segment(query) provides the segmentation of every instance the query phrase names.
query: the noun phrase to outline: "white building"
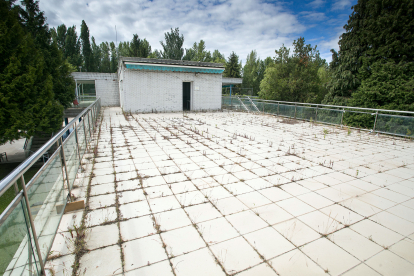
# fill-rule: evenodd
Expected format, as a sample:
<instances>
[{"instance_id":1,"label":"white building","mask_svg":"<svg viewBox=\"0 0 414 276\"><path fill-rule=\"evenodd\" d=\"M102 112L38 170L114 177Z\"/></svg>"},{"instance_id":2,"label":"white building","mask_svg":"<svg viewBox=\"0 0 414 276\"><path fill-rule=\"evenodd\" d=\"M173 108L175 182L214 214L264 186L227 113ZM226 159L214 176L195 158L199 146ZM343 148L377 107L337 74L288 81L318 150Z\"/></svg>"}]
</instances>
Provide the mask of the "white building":
<instances>
[{"instance_id":1,"label":"white building","mask_svg":"<svg viewBox=\"0 0 414 276\"><path fill-rule=\"evenodd\" d=\"M125 112L170 112L188 110L221 110L221 104L222 84L236 84L241 83L241 79L221 78L225 67L219 63L215 63L175 60L120 57L117 74L82 72L76 72L72 74L78 85L82 83L89 84L95 82L96 96L101 98L102 106L121 106ZM82 90L78 88L78 95Z\"/></svg>"}]
</instances>

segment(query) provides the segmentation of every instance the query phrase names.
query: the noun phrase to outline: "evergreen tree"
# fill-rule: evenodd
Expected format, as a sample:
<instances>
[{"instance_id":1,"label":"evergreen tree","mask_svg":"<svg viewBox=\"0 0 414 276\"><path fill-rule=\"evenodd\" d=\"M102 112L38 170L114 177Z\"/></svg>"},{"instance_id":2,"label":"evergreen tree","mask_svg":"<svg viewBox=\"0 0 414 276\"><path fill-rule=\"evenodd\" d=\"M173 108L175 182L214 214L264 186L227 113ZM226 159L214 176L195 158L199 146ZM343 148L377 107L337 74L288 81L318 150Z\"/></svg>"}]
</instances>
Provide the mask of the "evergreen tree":
<instances>
[{"instance_id":1,"label":"evergreen tree","mask_svg":"<svg viewBox=\"0 0 414 276\"><path fill-rule=\"evenodd\" d=\"M146 58L150 55L151 51L151 47L149 43L146 39L141 40L137 34L134 34L132 39L129 45L129 57L141 57Z\"/></svg>"},{"instance_id":2,"label":"evergreen tree","mask_svg":"<svg viewBox=\"0 0 414 276\"><path fill-rule=\"evenodd\" d=\"M241 69L242 67L240 63L239 62L239 57L233 52L232 52L229 57L227 62L225 66L225 71L224 69L223 75L224 77L237 78L241 78Z\"/></svg>"},{"instance_id":3,"label":"evergreen tree","mask_svg":"<svg viewBox=\"0 0 414 276\"><path fill-rule=\"evenodd\" d=\"M75 70L78 70L79 68L82 64L81 47L80 40L77 35L76 28L76 26L72 26L67 29L66 37L65 41L64 58L66 58L71 65L75 66Z\"/></svg>"},{"instance_id":4,"label":"evergreen tree","mask_svg":"<svg viewBox=\"0 0 414 276\"><path fill-rule=\"evenodd\" d=\"M67 29L65 25L63 24L59 26L58 25L56 36L56 42L60 50L64 51L65 47L66 37L67 33Z\"/></svg>"},{"instance_id":5,"label":"evergreen tree","mask_svg":"<svg viewBox=\"0 0 414 276\"><path fill-rule=\"evenodd\" d=\"M80 36L82 48L82 52L84 63L83 70L86 71L92 71L92 69L93 65L91 64L93 61L92 51L89 36L89 30L84 20L82 20L81 29L81 34Z\"/></svg>"},{"instance_id":6,"label":"evergreen tree","mask_svg":"<svg viewBox=\"0 0 414 276\"><path fill-rule=\"evenodd\" d=\"M163 47L163 51L160 52L162 56L162 58L167 59L172 59L179 60L183 59L184 51L183 47L184 39L183 35L180 36L179 32L179 28L175 28L174 31L171 27L171 32L164 33L165 37L165 43L161 41L160 42L161 46Z\"/></svg>"},{"instance_id":7,"label":"evergreen tree","mask_svg":"<svg viewBox=\"0 0 414 276\"><path fill-rule=\"evenodd\" d=\"M101 72L101 63L102 55L100 47L96 44L94 37L92 36L91 40L92 42L91 47L92 51L90 63L91 72Z\"/></svg>"},{"instance_id":8,"label":"evergreen tree","mask_svg":"<svg viewBox=\"0 0 414 276\"><path fill-rule=\"evenodd\" d=\"M114 42L111 42L110 45L111 57L110 72L114 73L117 72L118 68L118 56L116 47Z\"/></svg>"},{"instance_id":9,"label":"evergreen tree","mask_svg":"<svg viewBox=\"0 0 414 276\"><path fill-rule=\"evenodd\" d=\"M110 73L111 71L110 52L110 50L108 42L103 42L100 44L100 48L102 55L101 68L100 72L106 73Z\"/></svg>"},{"instance_id":10,"label":"evergreen tree","mask_svg":"<svg viewBox=\"0 0 414 276\"><path fill-rule=\"evenodd\" d=\"M43 52L37 48L36 44L30 32L26 32L19 21L18 9L12 7L13 2L7 1L0 1L0 51L2 54L0 60L0 144L18 139L24 137L28 138L40 131L51 132L61 127L63 107L54 99L52 76L45 69L46 64L43 57Z\"/></svg>"},{"instance_id":11,"label":"evergreen tree","mask_svg":"<svg viewBox=\"0 0 414 276\"><path fill-rule=\"evenodd\" d=\"M41 53L45 63L44 67L45 73L50 74L52 78L54 98L65 108L71 105L74 98L74 88L75 84L72 78L70 85L66 85L71 78L70 73L72 72L72 68L66 63L61 51L60 51L56 42L51 42L52 35L46 23L46 19L44 16L44 12L40 11L38 1L28 0L22 0L22 4L24 8L20 10L20 17L22 20L23 25L26 31L31 34L34 39L35 44Z\"/></svg>"},{"instance_id":12,"label":"evergreen tree","mask_svg":"<svg viewBox=\"0 0 414 276\"><path fill-rule=\"evenodd\" d=\"M332 73L332 79L329 83L329 93L324 100L325 103L346 104L370 107L390 107L404 109L412 109L412 85L413 81L412 66L414 59L414 2L410 0L359 0L357 4L352 7L353 11L349 18L348 22L344 27L346 32L340 37L339 44L340 48L338 53L332 51L332 61L330 65Z\"/></svg>"}]
</instances>

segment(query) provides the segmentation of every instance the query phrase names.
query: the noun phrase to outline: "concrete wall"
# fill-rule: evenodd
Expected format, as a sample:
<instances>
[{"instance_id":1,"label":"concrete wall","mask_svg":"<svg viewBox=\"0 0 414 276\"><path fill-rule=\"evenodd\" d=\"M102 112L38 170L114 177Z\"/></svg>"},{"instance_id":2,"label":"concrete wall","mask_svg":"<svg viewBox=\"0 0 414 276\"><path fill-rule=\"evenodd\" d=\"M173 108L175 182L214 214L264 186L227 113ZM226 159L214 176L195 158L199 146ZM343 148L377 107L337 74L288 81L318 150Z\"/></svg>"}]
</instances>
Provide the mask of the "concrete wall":
<instances>
[{"instance_id":1,"label":"concrete wall","mask_svg":"<svg viewBox=\"0 0 414 276\"><path fill-rule=\"evenodd\" d=\"M118 85L118 73L106 73L84 72L75 72L71 74L75 80L94 80L95 82L96 96L101 98L101 102L102 106L120 106L120 101Z\"/></svg>"},{"instance_id":2,"label":"concrete wall","mask_svg":"<svg viewBox=\"0 0 414 276\"><path fill-rule=\"evenodd\" d=\"M96 80L95 79L96 95L97 97L101 97L101 102L102 106L120 106L120 100L118 86L118 82L117 77L116 79Z\"/></svg>"},{"instance_id":3,"label":"concrete wall","mask_svg":"<svg viewBox=\"0 0 414 276\"><path fill-rule=\"evenodd\" d=\"M183 111L183 82L191 82L191 110L217 110L221 108L221 88L222 78L221 74L193 73L185 73L177 72L132 70L124 68L120 70L119 85L121 107L126 111L139 112L145 112L158 111L162 112L173 111Z\"/></svg>"}]
</instances>

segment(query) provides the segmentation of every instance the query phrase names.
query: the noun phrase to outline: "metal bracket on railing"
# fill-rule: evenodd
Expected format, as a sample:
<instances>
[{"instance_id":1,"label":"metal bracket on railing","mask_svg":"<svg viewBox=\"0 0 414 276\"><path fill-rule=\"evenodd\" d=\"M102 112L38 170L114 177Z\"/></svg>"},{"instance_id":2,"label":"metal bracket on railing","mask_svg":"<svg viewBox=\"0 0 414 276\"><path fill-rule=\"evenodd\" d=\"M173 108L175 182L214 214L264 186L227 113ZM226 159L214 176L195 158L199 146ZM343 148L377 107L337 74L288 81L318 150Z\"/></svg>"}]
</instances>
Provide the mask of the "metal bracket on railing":
<instances>
[{"instance_id":1,"label":"metal bracket on railing","mask_svg":"<svg viewBox=\"0 0 414 276\"><path fill-rule=\"evenodd\" d=\"M61 136L61 142L60 140L61 146L61 150L63 162L65 170L66 180L68 188L69 196L70 201L72 201L71 190L70 185L68 172L67 167L66 159L64 149L63 140Z\"/></svg>"},{"instance_id":2,"label":"metal bracket on railing","mask_svg":"<svg viewBox=\"0 0 414 276\"><path fill-rule=\"evenodd\" d=\"M375 132L376 125L378 114L378 109L375 114L375 119L374 123L373 132ZM374 115L373 113L372 115Z\"/></svg>"},{"instance_id":3,"label":"metal bracket on railing","mask_svg":"<svg viewBox=\"0 0 414 276\"><path fill-rule=\"evenodd\" d=\"M260 113L260 110L258 108L251 99L251 98L247 96L247 97L252 105L257 111L258 112Z\"/></svg>"},{"instance_id":4,"label":"metal bracket on railing","mask_svg":"<svg viewBox=\"0 0 414 276\"><path fill-rule=\"evenodd\" d=\"M39 263L41 267L41 270L44 275L46 275L44 265L37 236L35 228L34 222L31 211L30 204L27 192L25 180L23 175L21 175L21 181L23 193L25 198L26 206L28 213L31 228L33 235L33 240L34 238Z\"/></svg>"}]
</instances>

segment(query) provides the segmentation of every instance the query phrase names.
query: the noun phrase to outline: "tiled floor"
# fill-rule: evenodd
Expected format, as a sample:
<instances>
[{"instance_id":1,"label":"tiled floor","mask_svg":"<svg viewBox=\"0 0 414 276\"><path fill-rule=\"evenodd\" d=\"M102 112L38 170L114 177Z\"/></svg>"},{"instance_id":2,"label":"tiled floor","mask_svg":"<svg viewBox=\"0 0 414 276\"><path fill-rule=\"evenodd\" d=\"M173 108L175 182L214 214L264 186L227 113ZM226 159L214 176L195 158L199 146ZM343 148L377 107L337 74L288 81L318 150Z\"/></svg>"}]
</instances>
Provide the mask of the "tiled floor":
<instances>
[{"instance_id":1,"label":"tiled floor","mask_svg":"<svg viewBox=\"0 0 414 276\"><path fill-rule=\"evenodd\" d=\"M78 273L88 275L243 275L414 275L414 143L400 138L371 135L362 131L342 129L336 127L284 120L276 117L240 113L142 114L125 116L120 108L105 108L99 134L95 133L97 150L85 158L84 171L79 174L74 194L88 203L84 221L88 228L84 254L74 255L68 232L72 224L79 225L83 211L65 214L52 250L63 256L47 263L47 267L53 267L56 276L72 272L71 266L77 257L79 262Z\"/></svg>"}]
</instances>

